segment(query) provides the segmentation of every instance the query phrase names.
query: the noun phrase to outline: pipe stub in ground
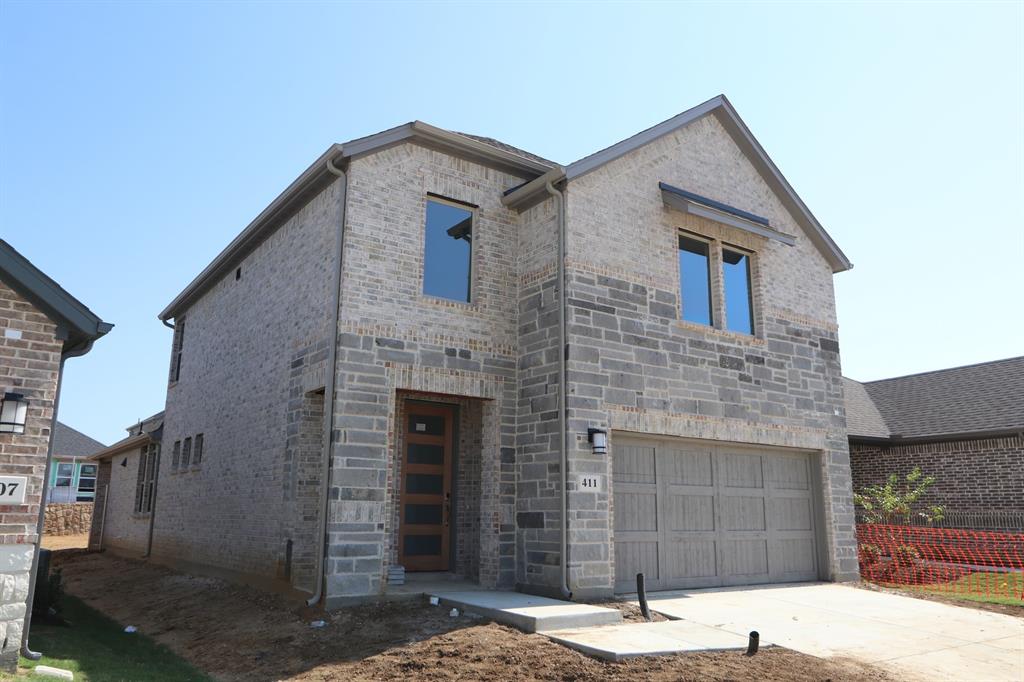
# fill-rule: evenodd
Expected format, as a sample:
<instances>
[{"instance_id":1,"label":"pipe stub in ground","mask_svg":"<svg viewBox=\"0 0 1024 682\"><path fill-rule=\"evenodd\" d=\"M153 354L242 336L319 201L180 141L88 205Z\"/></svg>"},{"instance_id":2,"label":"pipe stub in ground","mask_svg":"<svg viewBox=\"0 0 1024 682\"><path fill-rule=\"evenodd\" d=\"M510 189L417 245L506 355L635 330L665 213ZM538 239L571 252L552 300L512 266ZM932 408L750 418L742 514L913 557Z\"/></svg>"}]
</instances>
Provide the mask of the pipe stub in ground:
<instances>
[{"instance_id":1,"label":"pipe stub in ground","mask_svg":"<svg viewBox=\"0 0 1024 682\"><path fill-rule=\"evenodd\" d=\"M746 654L746 655L751 656L757 653L759 646L759 635L758 631L751 631L749 634L748 648Z\"/></svg>"}]
</instances>

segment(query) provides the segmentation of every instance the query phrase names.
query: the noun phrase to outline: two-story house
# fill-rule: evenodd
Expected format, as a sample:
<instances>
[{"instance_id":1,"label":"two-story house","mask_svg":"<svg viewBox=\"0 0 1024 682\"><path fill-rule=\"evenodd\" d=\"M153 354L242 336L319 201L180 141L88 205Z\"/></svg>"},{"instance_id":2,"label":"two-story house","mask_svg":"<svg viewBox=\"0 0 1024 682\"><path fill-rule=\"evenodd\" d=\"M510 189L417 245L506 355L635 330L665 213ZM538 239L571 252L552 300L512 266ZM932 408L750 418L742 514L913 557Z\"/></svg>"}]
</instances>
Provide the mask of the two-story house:
<instances>
[{"instance_id":1,"label":"two-story house","mask_svg":"<svg viewBox=\"0 0 1024 682\"><path fill-rule=\"evenodd\" d=\"M329 148L159 314L174 332L152 545L154 559L295 588L332 606L386 592L390 572L449 572L485 586L583 598L630 590L639 571L653 589L857 577L856 548L832 275L851 265L780 173L722 95L566 167L492 140L414 122Z\"/></svg>"}]
</instances>

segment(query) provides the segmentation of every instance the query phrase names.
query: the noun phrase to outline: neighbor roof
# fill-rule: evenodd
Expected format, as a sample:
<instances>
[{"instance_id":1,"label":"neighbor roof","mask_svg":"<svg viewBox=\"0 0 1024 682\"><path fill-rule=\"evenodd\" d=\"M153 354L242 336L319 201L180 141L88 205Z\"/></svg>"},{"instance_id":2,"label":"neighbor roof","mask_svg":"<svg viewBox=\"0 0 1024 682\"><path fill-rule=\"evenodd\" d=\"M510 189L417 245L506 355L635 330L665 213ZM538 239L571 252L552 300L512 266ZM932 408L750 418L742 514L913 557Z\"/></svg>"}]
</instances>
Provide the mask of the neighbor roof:
<instances>
[{"instance_id":1,"label":"neighbor roof","mask_svg":"<svg viewBox=\"0 0 1024 682\"><path fill-rule=\"evenodd\" d=\"M101 460L147 445L151 442L161 440L164 415L163 410L147 418L143 419L126 429L128 436L101 450L92 454L89 459L96 460Z\"/></svg>"},{"instance_id":2,"label":"neighbor roof","mask_svg":"<svg viewBox=\"0 0 1024 682\"><path fill-rule=\"evenodd\" d=\"M58 421L52 436L53 447L52 452L54 457L87 457L106 447L104 444L59 421Z\"/></svg>"},{"instance_id":3,"label":"neighbor roof","mask_svg":"<svg viewBox=\"0 0 1024 682\"><path fill-rule=\"evenodd\" d=\"M860 384L851 380L846 382L846 397L849 432L851 437L915 439L1006 433L1024 431L1024 356L1008 359L899 377ZM872 413L871 406L878 413L877 417Z\"/></svg>"},{"instance_id":4,"label":"neighbor roof","mask_svg":"<svg viewBox=\"0 0 1024 682\"><path fill-rule=\"evenodd\" d=\"M104 322L87 307L34 265L4 240L0 239L0 279L39 309L58 325L58 330L64 334L64 351L87 349L90 343L113 329L113 324Z\"/></svg>"},{"instance_id":5,"label":"neighbor roof","mask_svg":"<svg viewBox=\"0 0 1024 682\"><path fill-rule=\"evenodd\" d=\"M451 131L415 121L341 144L332 145L254 220L158 315L165 321L180 314L210 287L224 276L313 196L335 179L328 166L342 167L347 160L378 152L398 144L411 141L516 174L527 179L503 198L503 203L520 209L537 201L548 182L570 181L707 115L714 115L827 260L834 273L850 269L852 265L779 171L723 94L565 167L493 138Z\"/></svg>"}]
</instances>

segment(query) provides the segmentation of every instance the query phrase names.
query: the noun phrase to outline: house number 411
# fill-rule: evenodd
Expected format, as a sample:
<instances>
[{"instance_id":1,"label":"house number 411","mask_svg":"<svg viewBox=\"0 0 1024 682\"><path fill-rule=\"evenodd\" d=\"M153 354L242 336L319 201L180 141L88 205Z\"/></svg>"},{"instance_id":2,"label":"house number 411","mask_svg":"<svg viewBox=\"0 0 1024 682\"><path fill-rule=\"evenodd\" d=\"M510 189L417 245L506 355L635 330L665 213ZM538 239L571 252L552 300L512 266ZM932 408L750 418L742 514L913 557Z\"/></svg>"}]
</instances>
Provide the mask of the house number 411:
<instances>
[{"instance_id":1,"label":"house number 411","mask_svg":"<svg viewBox=\"0 0 1024 682\"><path fill-rule=\"evenodd\" d=\"M604 490L604 477L599 475L578 475L577 480L577 487L579 490L591 492L598 492Z\"/></svg>"}]
</instances>

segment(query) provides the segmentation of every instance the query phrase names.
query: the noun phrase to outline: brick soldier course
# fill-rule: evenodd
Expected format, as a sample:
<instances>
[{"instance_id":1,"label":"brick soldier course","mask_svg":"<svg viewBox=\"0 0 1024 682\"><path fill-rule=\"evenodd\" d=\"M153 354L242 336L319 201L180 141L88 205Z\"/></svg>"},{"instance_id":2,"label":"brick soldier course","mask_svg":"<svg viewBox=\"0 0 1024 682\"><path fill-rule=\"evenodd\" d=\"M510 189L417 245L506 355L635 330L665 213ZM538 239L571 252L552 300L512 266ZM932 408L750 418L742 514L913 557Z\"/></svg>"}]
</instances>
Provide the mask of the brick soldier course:
<instances>
[{"instance_id":1,"label":"brick soldier course","mask_svg":"<svg viewBox=\"0 0 1024 682\"><path fill-rule=\"evenodd\" d=\"M561 593L563 521L567 521L567 583L575 598L611 594L615 580L613 467L617 435L628 432L814 452L823 546L822 579L854 579L857 569L832 275L851 266L781 177L724 97L720 97L567 168L487 138L452 133L417 122L330 148L160 314L176 328L162 444L152 554L158 560L316 594L322 542L325 600L330 607L385 592L387 568L399 560L397 540L404 517L398 501L407 410L421 400L457 406L453 572L488 587ZM708 327L681 321L677 237L681 229L751 253L755 333L749 335ZM435 197L472 211L472 297L457 303L423 294L425 211ZM202 463L176 468L169 452L203 434ZM689 212L669 204L660 182L707 197ZM609 454L595 456L586 436L591 428L610 432ZM329 435L329 487L322 499L325 435ZM578 475L601 477L597 490L577 489ZM340 290L332 288L341 232ZM568 481L567 518L561 516L564 473ZM562 440L569 468L562 472Z\"/></svg>"},{"instance_id":2,"label":"brick soldier course","mask_svg":"<svg viewBox=\"0 0 1024 682\"><path fill-rule=\"evenodd\" d=\"M28 402L24 423L17 428L6 427L0 431L0 476L8 477L24 490L24 497L0 506L0 669L12 673L17 665L19 650L27 636L28 614L34 588L33 573L38 554L39 526L45 514L45 487L64 359L87 354L95 340L109 331L113 326L102 321L4 241L0 240L0 397L15 393Z\"/></svg>"}]
</instances>

